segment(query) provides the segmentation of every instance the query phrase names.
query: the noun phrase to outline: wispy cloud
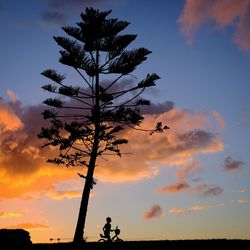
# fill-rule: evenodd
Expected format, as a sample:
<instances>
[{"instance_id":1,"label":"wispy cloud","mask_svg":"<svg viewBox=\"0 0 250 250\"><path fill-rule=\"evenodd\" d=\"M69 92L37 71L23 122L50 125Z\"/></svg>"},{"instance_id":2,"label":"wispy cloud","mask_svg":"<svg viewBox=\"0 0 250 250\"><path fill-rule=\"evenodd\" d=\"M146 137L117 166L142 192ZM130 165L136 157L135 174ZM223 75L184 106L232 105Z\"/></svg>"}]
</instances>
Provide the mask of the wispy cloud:
<instances>
[{"instance_id":1,"label":"wispy cloud","mask_svg":"<svg viewBox=\"0 0 250 250\"><path fill-rule=\"evenodd\" d=\"M250 192L250 189L241 189L237 190L233 190L233 192L240 193Z\"/></svg>"},{"instance_id":2,"label":"wispy cloud","mask_svg":"<svg viewBox=\"0 0 250 250\"><path fill-rule=\"evenodd\" d=\"M164 213L162 209L159 205L156 204L152 206L149 210L150 211L145 212L144 215L144 219L147 220L160 217L163 216Z\"/></svg>"},{"instance_id":3,"label":"wispy cloud","mask_svg":"<svg viewBox=\"0 0 250 250\"><path fill-rule=\"evenodd\" d=\"M213 205L196 205L191 207L190 206L189 211L202 211L209 208L214 207Z\"/></svg>"},{"instance_id":4,"label":"wispy cloud","mask_svg":"<svg viewBox=\"0 0 250 250\"><path fill-rule=\"evenodd\" d=\"M239 200L232 200L215 204L196 205L190 206L192 207L177 208L173 208L168 210L168 212L174 215L179 215L193 213L197 212L201 212L208 209L213 208L217 208L235 204L241 205L246 204L250 202L249 200L241 199Z\"/></svg>"},{"instance_id":5,"label":"wispy cloud","mask_svg":"<svg viewBox=\"0 0 250 250\"><path fill-rule=\"evenodd\" d=\"M241 204L249 203L249 200L241 199L237 200L237 202Z\"/></svg>"},{"instance_id":6,"label":"wispy cloud","mask_svg":"<svg viewBox=\"0 0 250 250\"><path fill-rule=\"evenodd\" d=\"M42 21L52 24L60 25L64 25L67 23L68 19L75 15L75 14L79 14L87 7L99 7L102 3L106 3L111 1L109 0L48 0L48 6L46 10L41 14L41 17Z\"/></svg>"},{"instance_id":7,"label":"wispy cloud","mask_svg":"<svg viewBox=\"0 0 250 250\"><path fill-rule=\"evenodd\" d=\"M163 194L170 193L187 192L205 197L210 196L215 196L219 195L223 192L223 188L219 186L216 185L200 184L194 187L190 186L188 183L184 182L180 183L179 183L167 185L161 188L156 189L155 192L160 194L163 193Z\"/></svg>"},{"instance_id":8,"label":"wispy cloud","mask_svg":"<svg viewBox=\"0 0 250 250\"><path fill-rule=\"evenodd\" d=\"M241 170L244 165L244 162L237 160L235 160L231 157L229 156L224 159L223 168L226 171L231 171L229 172L237 171Z\"/></svg>"},{"instance_id":9,"label":"wispy cloud","mask_svg":"<svg viewBox=\"0 0 250 250\"><path fill-rule=\"evenodd\" d=\"M29 223L22 223L14 225L6 226L6 228L11 229L24 229L32 231L34 230L34 231L51 230L51 228L47 225L36 223L31 223L27 222Z\"/></svg>"},{"instance_id":10,"label":"wispy cloud","mask_svg":"<svg viewBox=\"0 0 250 250\"><path fill-rule=\"evenodd\" d=\"M217 127L217 130L220 131L224 130L225 126L225 122L223 118L219 112L215 111L212 113L215 119Z\"/></svg>"},{"instance_id":11,"label":"wispy cloud","mask_svg":"<svg viewBox=\"0 0 250 250\"><path fill-rule=\"evenodd\" d=\"M16 95L12 90L7 90L7 95L10 99L11 103L17 103L19 99Z\"/></svg>"},{"instance_id":12,"label":"wispy cloud","mask_svg":"<svg viewBox=\"0 0 250 250\"><path fill-rule=\"evenodd\" d=\"M49 10L41 14L41 20L48 23L59 25L65 25L66 23L66 19L65 15L59 12L55 11L49 11Z\"/></svg>"},{"instance_id":13,"label":"wispy cloud","mask_svg":"<svg viewBox=\"0 0 250 250\"><path fill-rule=\"evenodd\" d=\"M2 133L8 131L15 131L21 128L22 128L23 124L18 116L17 116L8 103L7 103L2 99L0 99L0 118L1 116L0 123L0 133Z\"/></svg>"},{"instance_id":14,"label":"wispy cloud","mask_svg":"<svg viewBox=\"0 0 250 250\"><path fill-rule=\"evenodd\" d=\"M195 186L189 184L186 179L189 177L191 177L196 173L201 171L201 167L199 163L196 161L191 161L186 165L182 166L178 166L177 170L176 171L176 175L177 183L173 184L169 184L163 187L156 189L155 192L160 194L169 193L174 193L187 192L191 194L196 194L202 196L215 196L220 194L223 192L223 188L219 186L215 185L209 185L205 183L202 183ZM191 178L191 181L195 182L199 182L202 180L199 178Z\"/></svg>"},{"instance_id":15,"label":"wispy cloud","mask_svg":"<svg viewBox=\"0 0 250 250\"><path fill-rule=\"evenodd\" d=\"M22 215L22 213L18 212L0 212L0 219L11 218L21 217Z\"/></svg>"},{"instance_id":16,"label":"wispy cloud","mask_svg":"<svg viewBox=\"0 0 250 250\"><path fill-rule=\"evenodd\" d=\"M173 208L167 211L170 213L174 215L180 215L189 213L194 212L201 212L210 208L219 207L221 207L225 205L227 203L218 203L220 204L215 204L199 205L194 205L190 207L186 208Z\"/></svg>"},{"instance_id":17,"label":"wispy cloud","mask_svg":"<svg viewBox=\"0 0 250 250\"><path fill-rule=\"evenodd\" d=\"M184 181L187 177L191 177L196 173L201 171L201 167L199 163L196 161L192 161L185 166L177 168L176 173L176 177L177 181L181 182L185 182Z\"/></svg>"},{"instance_id":18,"label":"wispy cloud","mask_svg":"<svg viewBox=\"0 0 250 250\"><path fill-rule=\"evenodd\" d=\"M45 195L49 197L54 200L62 200L66 198L69 199L76 198L80 198L82 193L80 192L82 191L60 191L56 190L53 186L48 189L40 193L40 195Z\"/></svg>"},{"instance_id":19,"label":"wispy cloud","mask_svg":"<svg viewBox=\"0 0 250 250\"><path fill-rule=\"evenodd\" d=\"M190 188L189 184L188 184L184 182L180 183L167 185L161 188L157 189L156 188L156 193L175 193L183 191L186 191L190 189Z\"/></svg>"},{"instance_id":20,"label":"wispy cloud","mask_svg":"<svg viewBox=\"0 0 250 250\"><path fill-rule=\"evenodd\" d=\"M213 23L216 30L221 30L229 27L234 29L233 40L241 49L245 50L250 51L250 31L249 27L250 7L250 0L219 0L221 1L205 0L200 1L194 0L185 0L185 5L182 13L178 21L180 25L180 30L183 35L187 37L189 44L193 41L195 34L202 25L209 22Z\"/></svg>"},{"instance_id":21,"label":"wispy cloud","mask_svg":"<svg viewBox=\"0 0 250 250\"><path fill-rule=\"evenodd\" d=\"M180 215L186 212L186 209L184 208L173 208L168 211L168 212L175 215Z\"/></svg>"},{"instance_id":22,"label":"wispy cloud","mask_svg":"<svg viewBox=\"0 0 250 250\"><path fill-rule=\"evenodd\" d=\"M236 125L241 126L249 126L250 125L250 121L248 120L240 122Z\"/></svg>"},{"instance_id":23,"label":"wispy cloud","mask_svg":"<svg viewBox=\"0 0 250 250\"><path fill-rule=\"evenodd\" d=\"M201 185L198 185L191 191L202 196L215 196L219 195L223 192L223 188L219 186L215 185L199 184Z\"/></svg>"}]
</instances>

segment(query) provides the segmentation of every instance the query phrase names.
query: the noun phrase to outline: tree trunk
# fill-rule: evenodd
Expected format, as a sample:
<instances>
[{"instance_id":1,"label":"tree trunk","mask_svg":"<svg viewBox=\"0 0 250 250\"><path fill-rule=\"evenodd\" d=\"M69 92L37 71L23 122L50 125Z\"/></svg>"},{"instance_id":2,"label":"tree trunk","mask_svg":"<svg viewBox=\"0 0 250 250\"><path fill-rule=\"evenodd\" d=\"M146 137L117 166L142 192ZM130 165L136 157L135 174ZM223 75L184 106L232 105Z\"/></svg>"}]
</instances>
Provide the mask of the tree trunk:
<instances>
[{"instance_id":1,"label":"tree trunk","mask_svg":"<svg viewBox=\"0 0 250 250\"><path fill-rule=\"evenodd\" d=\"M84 233L85 222L86 220L87 210L90 192L91 188L93 184L93 177L95 165L97 154L97 150L98 149L94 150L94 146L93 149L91 157L89 164L88 170L85 183L84 188L82 195L81 201L78 218L76 228L74 237L73 242L77 244L82 243L83 243L84 239L83 237Z\"/></svg>"},{"instance_id":2,"label":"tree trunk","mask_svg":"<svg viewBox=\"0 0 250 250\"><path fill-rule=\"evenodd\" d=\"M100 124L100 116L99 93L99 51L96 51L96 68L95 91L95 105L92 116L95 117L95 132L93 145L89 162L87 174L81 201L80 207L77 224L74 237L73 242L77 244L82 243L84 240L84 230L87 212L90 191L93 185L93 178L96 160L98 153L99 142Z\"/></svg>"}]
</instances>

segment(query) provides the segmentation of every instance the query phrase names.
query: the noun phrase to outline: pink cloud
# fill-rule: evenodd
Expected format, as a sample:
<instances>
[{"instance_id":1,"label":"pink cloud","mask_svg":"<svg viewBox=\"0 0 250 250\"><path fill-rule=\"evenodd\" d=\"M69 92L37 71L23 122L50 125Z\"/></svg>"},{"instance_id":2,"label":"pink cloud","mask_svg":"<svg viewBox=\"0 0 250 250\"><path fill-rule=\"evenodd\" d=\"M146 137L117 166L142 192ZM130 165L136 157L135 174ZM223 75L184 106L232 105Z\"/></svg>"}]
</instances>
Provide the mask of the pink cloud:
<instances>
[{"instance_id":1,"label":"pink cloud","mask_svg":"<svg viewBox=\"0 0 250 250\"><path fill-rule=\"evenodd\" d=\"M198 162L194 161L192 161L192 162L186 165L187 166L179 167L176 171L176 178L178 182L183 182L187 176L188 177L189 177L198 172L201 170L200 164Z\"/></svg>"},{"instance_id":2,"label":"pink cloud","mask_svg":"<svg viewBox=\"0 0 250 250\"><path fill-rule=\"evenodd\" d=\"M223 192L223 188L219 186L216 185L200 184L194 187L190 186L187 182L179 182L179 183L167 185L161 188L156 189L155 192L160 194L174 193L184 192L188 192L191 194L195 194L203 196L215 196L219 195Z\"/></svg>"},{"instance_id":3,"label":"pink cloud","mask_svg":"<svg viewBox=\"0 0 250 250\"><path fill-rule=\"evenodd\" d=\"M19 99L12 90L7 90L7 94L11 101L11 102L16 103Z\"/></svg>"},{"instance_id":4,"label":"pink cloud","mask_svg":"<svg viewBox=\"0 0 250 250\"><path fill-rule=\"evenodd\" d=\"M144 219L147 220L160 217L163 216L164 213L162 209L159 205L156 204L152 206L149 210L150 211L145 212L144 215Z\"/></svg>"},{"instance_id":5,"label":"pink cloud","mask_svg":"<svg viewBox=\"0 0 250 250\"><path fill-rule=\"evenodd\" d=\"M200 1L194 0L186 0L185 3L184 9L181 15L178 20L178 22L180 25L180 30L183 35L187 38L189 43L192 43L195 34L200 27L205 23L212 22L218 30L230 27L234 27L233 41L242 49L249 51L250 49L250 26L249 22L250 12L250 2L247 0L219 0L221 1L205 0Z\"/></svg>"},{"instance_id":6,"label":"pink cloud","mask_svg":"<svg viewBox=\"0 0 250 250\"><path fill-rule=\"evenodd\" d=\"M173 208L168 211L168 212L175 215L180 215L186 212L187 210L184 208Z\"/></svg>"},{"instance_id":7,"label":"pink cloud","mask_svg":"<svg viewBox=\"0 0 250 250\"><path fill-rule=\"evenodd\" d=\"M192 213L197 212L201 212L208 209L213 208L220 208L229 205L237 204L237 203L241 205L249 203L250 201L245 199L240 199L238 200L230 200L230 201L213 204L199 205L194 205L190 207L178 208L173 208L168 210L168 212L172 214L177 216L179 215Z\"/></svg>"},{"instance_id":8,"label":"pink cloud","mask_svg":"<svg viewBox=\"0 0 250 250\"><path fill-rule=\"evenodd\" d=\"M187 208L173 208L168 211L170 213L174 215L181 215L186 213L195 212L199 212L205 210L209 208L217 207L220 205L194 205L194 206Z\"/></svg>"},{"instance_id":9,"label":"pink cloud","mask_svg":"<svg viewBox=\"0 0 250 250\"><path fill-rule=\"evenodd\" d=\"M175 193L183 191L186 191L190 189L190 188L189 184L188 184L184 182L181 183L173 184L168 185L158 189L156 189L156 193Z\"/></svg>"},{"instance_id":10,"label":"pink cloud","mask_svg":"<svg viewBox=\"0 0 250 250\"><path fill-rule=\"evenodd\" d=\"M225 122L223 118L219 112L215 111L212 113L214 117L216 122L217 128L218 131L222 131L225 127Z\"/></svg>"},{"instance_id":11,"label":"pink cloud","mask_svg":"<svg viewBox=\"0 0 250 250\"><path fill-rule=\"evenodd\" d=\"M192 207L188 209L191 211L202 211L209 208L213 207L213 205L194 205L196 206L192 206Z\"/></svg>"}]
</instances>

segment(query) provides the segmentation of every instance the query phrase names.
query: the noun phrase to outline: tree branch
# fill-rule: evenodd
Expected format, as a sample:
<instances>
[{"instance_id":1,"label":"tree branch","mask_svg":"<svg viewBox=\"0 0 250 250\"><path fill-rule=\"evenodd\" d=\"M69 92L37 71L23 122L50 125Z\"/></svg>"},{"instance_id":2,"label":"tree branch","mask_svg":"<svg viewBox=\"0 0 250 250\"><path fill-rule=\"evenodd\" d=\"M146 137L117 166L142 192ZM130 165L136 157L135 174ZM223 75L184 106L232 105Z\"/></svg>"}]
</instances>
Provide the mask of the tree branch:
<instances>
[{"instance_id":1,"label":"tree branch","mask_svg":"<svg viewBox=\"0 0 250 250\"><path fill-rule=\"evenodd\" d=\"M107 90L114 85L122 76L125 76L122 74L112 82L109 86L104 89L105 92Z\"/></svg>"},{"instance_id":2,"label":"tree branch","mask_svg":"<svg viewBox=\"0 0 250 250\"><path fill-rule=\"evenodd\" d=\"M90 84L84 76L78 69L74 67L74 68L79 74L87 84L94 94L94 90Z\"/></svg>"},{"instance_id":3,"label":"tree branch","mask_svg":"<svg viewBox=\"0 0 250 250\"><path fill-rule=\"evenodd\" d=\"M111 108L111 112L118 108L119 107L121 107L125 105L135 99L140 95L142 94L143 91L144 93L145 88L145 86L140 92L130 99L126 101L122 104L121 104L118 106L112 109Z\"/></svg>"}]
</instances>

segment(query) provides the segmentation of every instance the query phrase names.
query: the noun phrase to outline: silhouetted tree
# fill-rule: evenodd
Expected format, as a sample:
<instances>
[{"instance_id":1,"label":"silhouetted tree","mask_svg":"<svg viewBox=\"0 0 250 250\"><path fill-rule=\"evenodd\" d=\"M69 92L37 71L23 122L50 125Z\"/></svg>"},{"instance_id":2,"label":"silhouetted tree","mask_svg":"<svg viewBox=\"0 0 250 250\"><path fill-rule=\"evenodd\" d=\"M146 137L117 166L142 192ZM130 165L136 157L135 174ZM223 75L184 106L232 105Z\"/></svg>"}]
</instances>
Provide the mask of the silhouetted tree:
<instances>
[{"instance_id":1,"label":"silhouetted tree","mask_svg":"<svg viewBox=\"0 0 250 250\"><path fill-rule=\"evenodd\" d=\"M144 80L124 86L120 80L133 72L139 64L146 60L151 51L145 48L126 50L127 46L136 39L136 35L126 34L118 34L130 24L125 21L120 21L115 18L107 18L111 11L102 12L92 8L86 8L85 13L81 14L81 22L77 23L77 27L65 27L61 28L74 40L64 37L54 37L55 42L64 50L59 51L61 55L59 62L71 67L78 73L84 84L80 87L75 87L64 83L65 76L52 69L45 70L41 74L55 82L41 87L47 91L58 94L71 100L67 101L57 98L46 99L44 103L51 107L43 112L44 119L49 119L51 123L51 128L43 128L37 137L48 139L44 146L50 145L59 147L60 152L57 158L49 159L48 162L65 165L69 167L78 166L87 167L87 175L78 174L85 179L85 183L73 242L78 243L83 241L83 235L90 191L95 183L93 178L97 157L106 154L115 154L121 157L120 145L128 143L127 139L118 137L119 132L126 127L141 130L140 125L143 119L139 106L150 105L150 101L138 98L146 89L155 85L155 81L160 78L156 73L148 74ZM160 121L151 132L161 132L168 127L163 127ZM115 76L111 81L109 76L104 82L100 79L110 74Z\"/></svg>"}]
</instances>

